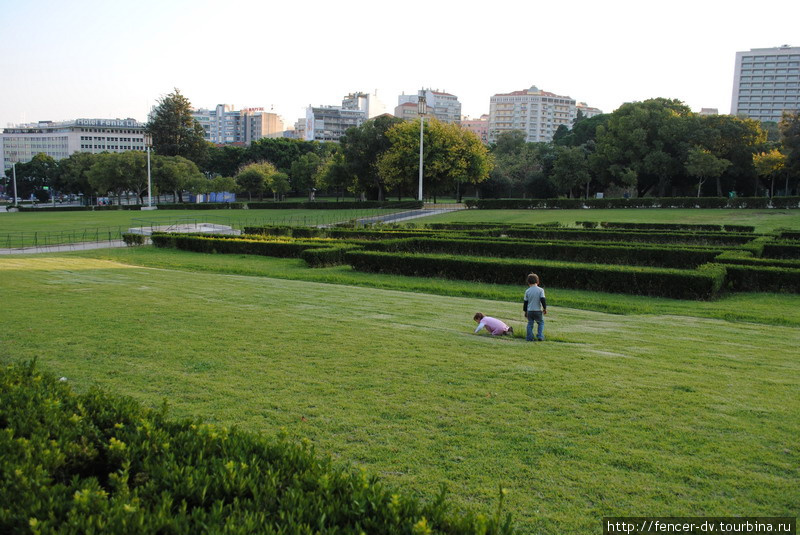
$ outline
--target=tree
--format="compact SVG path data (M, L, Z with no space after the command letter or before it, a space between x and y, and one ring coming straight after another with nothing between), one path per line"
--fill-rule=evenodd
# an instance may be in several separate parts
M730 161L731 165L720 175L715 178L715 194L720 198L726 191L746 191L758 178L753 165L753 154L761 150L767 140L765 132L758 121L723 115L713 115L709 116L697 116L690 137L692 144L708 150L715 156Z
M285 138L262 138L252 143L245 151L244 162L253 162L266 161L272 163L279 172L289 173L293 162L304 154L320 150L319 143Z
M47 202L50 198L50 190L52 181L57 174L57 163L52 157L42 153L38 153L28 162L15 164L16 170L17 196L23 199L30 198L31 195L35 196L40 202Z
M493 166L493 159L486 148L474 134L465 130L454 124L445 124L431 118L427 123L424 130L423 155L423 190L436 201L436 196L448 192L459 194L461 185L467 183L477 184L486 180ZM418 120L400 123L388 130L386 134L391 144L378 160L378 169L387 186L397 188L399 192L416 192L419 175L419 140L420 124Z
M795 180L795 185L800 177L800 110L793 113L788 112L784 112L779 125L781 133L781 139L786 157L786 194L789 195L789 179Z
M384 200L386 187L378 169L377 163L382 154L390 147L390 142L386 134L392 127L402 122L402 120L388 115L382 115L365 122L361 126L349 128L340 140L341 151L344 156L344 160L349 169L349 174L355 178L355 187L359 193L366 192L371 199Z
M273 198L276 202L281 200L290 189L289 177L286 173L280 172L276 172L271 176L268 188L273 192Z
M701 189L704 182L709 178L719 178L723 173L731 164L729 160L715 157L709 150L698 147L693 147L689 152L686 164L686 169L689 175L698 179L697 196L699 198L701 194Z
M67 193L78 194L82 194L87 198L94 196L96 192L89 182L88 171L96 160L96 155L90 153L80 152L75 152L67 158L58 161L57 178L53 180L56 188Z
M87 174L90 185L100 194L115 194L120 202L123 193L127 191L136 191L141 201L141 192L147 188L146 157L143 152L129 151L124 153L104 153L96 155L96 159Z
M770 197L774 197L774 185L776 177L784 170L786 163L786 156L776 149L754 155L753 158L755 168L759 176L771 179L770 192Z
M558 147L557 154L549 179L551 183L555 186L559 193L566 194L571 197L573 189L586 185L586 198L588 198L589 186L592 177L589 171L589 165L584 150L579 147Z
M219 176L230 177L236 174L237 170L245 164L247 153L247 148L236 146L226 145L221 147L213 146L209 147L207 156L203 169L208 176L221 175Z
M306 192L308 196L308 201L313 201L316 189L319 184L319 172L322 165L322 161L320 157L314 153L310 152L301 156L292 163L289 175L290 179L290 183L294 190L298 192Z
M322 187L326 189L335 189L338 200L340 194L343 196L345 189L356 187L356 179L346 161L343 151L339 151L325 161L319 175Z
M165 156L156 156L153 160L152 171L153 179L158 196L159 194L167 192L172 192L175 202L183 202L183 192L188 190L197 189L198 179L204 178L196 164L191 160L178 156L169 157Z
M259 195L262 200L264 191L266 190L272 176L277 172L275 166L268 162L261 161L248 164L241 168L235 177L239 190L247 194L250 201L254 195Z
M164 156L181 156L201 164L206 157L209 145L206 141L204 129L194 118L191 113L192 109L190 101L175 88L172 93L160 99L149 122L146 126L146 132L152 136L154 150L158 154Z
M626 103L613 113L605 126L597 126L596 150L592 160L592 167L605 184L622 184L624 176L630 177L633 170L637 179L636 186L640 197L651 192L663 197L669 190L679 189L689 183L684 164L687 157L689 145L688 133L691 127L691 111L681 101L659 98L642 102Z

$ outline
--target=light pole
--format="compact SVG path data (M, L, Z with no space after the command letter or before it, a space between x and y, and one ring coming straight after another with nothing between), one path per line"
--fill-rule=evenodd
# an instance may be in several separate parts
M152 143L152 136L149 134L144 134L144 142L146 147L147 159L147 167L148 189L148 203L146 207L142 207L141 210L153 210L158 208L152 205L152 199L151 176L151 170L150 151Z
M13 183L14 189L14 206L18 208L18 197L17 188L16 173L15 168L16 162L12 164Z
M424 121L424 116L426 113L426 98L423 90L418 93L418 112L420 119L420 141L419 164L419 182L418 199L423 202L423 143Z

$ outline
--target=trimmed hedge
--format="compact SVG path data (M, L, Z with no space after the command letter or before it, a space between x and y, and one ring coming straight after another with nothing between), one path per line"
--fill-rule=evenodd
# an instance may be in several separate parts
M533 239L596 241L613 241L673 244L688 244L712 246L734 246L746 244L758 236L754 234L741 234L726 232L715 233L709 232L693 232L679 231L665 232L650 230L626 231L619 231L595 229L570 229L524 228L520 227L505 229L502 233L510 237ZM471 235L477 235L477 231L464 231Z
M800 208L800 197L776 197L772 199L764 197L738 197L732 198L704 197L684 197L672 198L645 197L641 198L566 199L473 199L465 200L464 204L469 208L486 209L570 209L593 208L771 208Z
M764 243L762 251L762 256L767 258L786 259L800 259L800 244L786 241L787 242L770 242Z
M171 234L155 233L150 237L154 245L163 248L173 248L190 251L204 253L235 254L244 254L288 258L299 258L304 250L312 248L330 247L330 243L321 242L317 243L293 240L289 241L281 241L235 236L226 237L191 234Z
M144 245L146 238L143 234L123 233L122 236L123 242L128 246L135 246Z
M648 230L669 230L711 232L723 232L752 233L756 231L754 226L734 225L698 224L664 223L640 223L618 222L601 222L600 226L604 228L621 229ZM585 222L575 222L580 224Z
M746 265L726 265L728 287L731 291L746 292L769 292L800 293L800 269L793 268Z
M718 250L669 247L638 247L585 243L496 240L457 239L447 238L406 238L408 239L384 240L366 248L388 252L435 253L512 258L524 258L542 260L558 260L574 262L664 267L683 269L692 269L711 261L722 252Z
M779 239L790 240L800 240L800 231L792 230L785 231L781 231L779 235Z
M300 256L309 266L315 268L346 264L345 256L347 252L361 249L361 246L353 244L343 244L338 246L307 249L303 251Z
M543 284L564 288L667 297L679 299L709 299L715 296L723 285L726 268L717 264L707 264L694 270L584 264L549 261L529 261L510 259L422 254L407 254L366 251L350 251L345 254L346 261L359 271L389 273L412 276L438 277L501 284L523 284L526 275L534 270L542 279Z
M313 202L247 202L248 209L379 209L419 209L423 207L423 203L419 201L357 201L353 202L349 201L338 202L332 201L317 201Z
M513 534L510 515L502 516L502 493L496 513L487 515L459 512L449 504L444 492L426 501L383 485L378 479L316 454L310 441L293 442L284 434L274 438L187 420L168 420L165 409L150 411L132 399L116 396L96 388L80 395L52 375L38 372L33 365L12 365L0 369L0 509L0 533L82 534L87 533L193 535L203 533L249 534L260 533L340 535L362 533L396 535L404 534L501 535Z

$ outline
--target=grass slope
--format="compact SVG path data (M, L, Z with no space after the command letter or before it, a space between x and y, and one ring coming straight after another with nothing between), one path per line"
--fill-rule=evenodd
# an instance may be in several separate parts
M284 426L295 436L307 436L339 460L358 463L390 482L428 491L446 482L461 505L491 507L500 484L510 490L506 500L522 533L584 533L597 531L602 516L625 515L797 515L798 491L800 386L796 354L800 329L668 315L624 316L552 306L546 333L554 341L534 344L471 334L476 310L508 320L522 330L520 304L272 278L136 267L91 257L4 257L0 262L2 291L0 361L39 358L42 367L67 377L79 388L97 384L155 405L166 397L175 415L196 415L211 421L271 433Z

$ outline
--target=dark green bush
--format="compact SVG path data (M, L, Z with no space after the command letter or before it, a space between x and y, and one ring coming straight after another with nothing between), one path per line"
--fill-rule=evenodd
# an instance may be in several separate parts
M580 229L557 229L513 227L503 232L510 237L532 239L563 240L622 242L631 242L712 246L734 246L748 243L758 235L748 234L739 234L727 232L697 232L675 231L668 232L652 230L628 230ZM476 231L464 231L468 234L476 236Z
M600 226L604 228L615 229L650 230L664 230L675 231L675 230L720 232L723 230L722 225L704 224L659 223L646 223L624 222L601 222Z
M790 230L784 230L786 231L781 231L779 235L780 239L787 240L800 240L800 231Z
M467 208L490 209L553 209L610 208L759 208L800 208L800 197L776 197L771 200L765 197L737 197L732 199L715 197L679 197L675 198L657 197L636 198L570 199L481 199L465 201Z
M191 234L164 234L154 233L151 239L157 247L166 247L202 253L237 254L243 254L290 258L299 258L303 251L310 248L330 247L331 242L314 242L294 240L279 241L266 239L258 236L214 236Z
M790 259L796 259L800 258L800 244L789 241L783 241L781 242L769 242L764 244L762 252L762 256L767 258Z
M428 502L385 486L373 476L334 464L331 459L317 455L309 441L293 442L284 435L272 438L192 421L171 421L163 409L153 412L130 399L114 396L96 388L80 395L52 376L38 372L33 365L11 365L0 371L0 534L155 534L188 535L211 533L240 535L260 533L340 535L354 533L398 535L432 533L460 535L512 533L510 516L501 518L502 499L495 514L484 515L455 511L443 493Z
M345 255L348 251L361 249L359 245L343 244L338 246L307 249L301 252L301 258L311 267L323 267L346 264Z
M583 227L585 229L593 229L598 227L598 222L594 221L576 221L576 225Z
M146 238L144 235L140 234L127 233L123 233L122 236L123 242L128 246L133 246L144 245Z
M634 246L569 242L553 242L537 241L464 239L448 238L408 238L393 240L383 240L368 249L390 252L435 253L512 258L526 258L530 260L559 260L576 262L648 266L690 269L712 261L722 251L707 249L672 247Z
M389 253L369 251L349 251L344 257L356 270L416 276L436 277L502 284L522 284L527 273L534 271L542 277L543 286L621 293L668 297L679 299L708 299L714 297L722 286L725 275L725 268L716 264L707 264L695 270L680 270L674 269L573 263L550 261L530 261L510 259L420 254Z
M771 292L800 293L800 268L775 267L759 265L732 265L726 264L727 276L727 282L730 290L742 292Z

